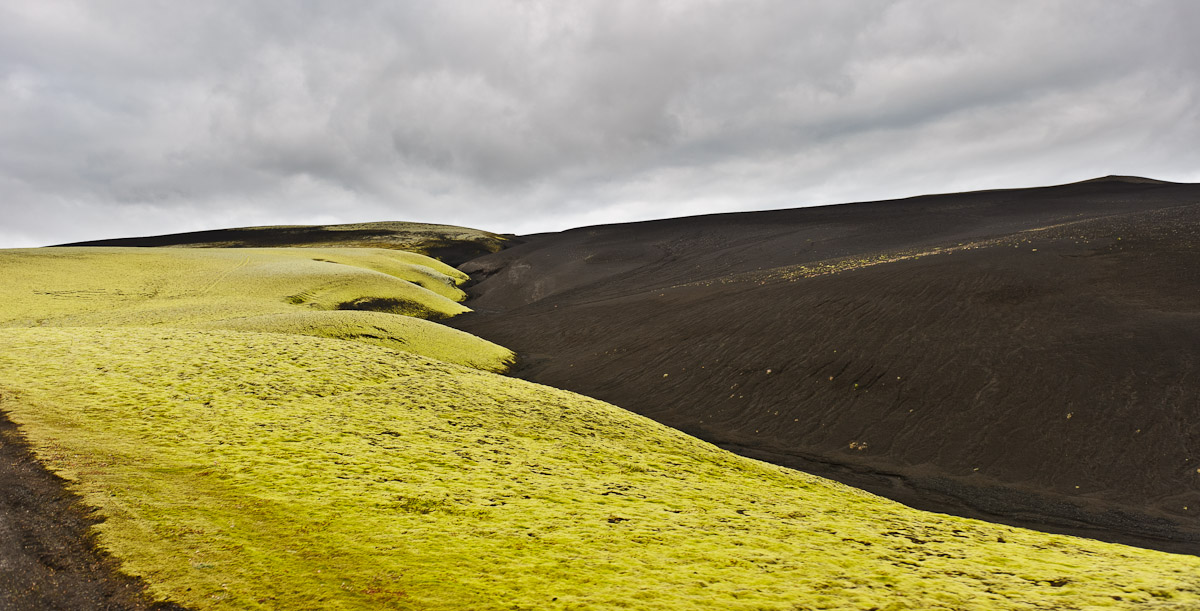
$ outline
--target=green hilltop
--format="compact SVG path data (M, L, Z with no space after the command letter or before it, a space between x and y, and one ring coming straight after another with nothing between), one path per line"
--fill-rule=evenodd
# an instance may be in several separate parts
M25 326L113 327L143 326L293 333L359 341L410 351L450 362L496 371L505 371L513 356L507 349L426 319L443 318L470 311L460 303L466 296L458 287L467 275L439 261L418 254L393 250L349 248L217 249L55 248L0 251L0 276L6 279L0 311L0 327Z
M103 515L98 541L150 585L152 595L198 609L985 609L1183 609L1200 607L1200 559L926 513L814 476L740 457L619 408L579 395L498 375L513 359L506 349L427 320L462 313L461 272L421 255L377 249L185 249L72 248L0 252L0 408L19 424L40 459Z
M510 241L511 237L460 226L392 221L348 224L300 226L266 226L211 230L133 238L124 238L73 243L65 246L239 248L260 247L350 247L395 249L432 256L455 265L475 257L503 249Z

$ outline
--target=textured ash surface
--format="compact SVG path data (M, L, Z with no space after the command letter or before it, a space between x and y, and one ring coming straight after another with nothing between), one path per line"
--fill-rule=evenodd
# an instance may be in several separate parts
M1200 186L1113 177L1055 187L929 196L904 200L591 227L525 237L526 243L468 262L460 268L479 279L467 304L478 311L449 323L518 351L522 360L517 376L607 400L738 452L844 481L917 507L1177 552L1200 553ZM879 258L899 260L809 277L822 264L848 266Z

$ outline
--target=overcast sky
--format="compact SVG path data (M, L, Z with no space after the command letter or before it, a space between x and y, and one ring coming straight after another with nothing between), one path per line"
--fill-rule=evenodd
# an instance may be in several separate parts
M989 2L895 0L495 1L104 1L0 0L0 248L248 225L406 220L449 223L514 233L710 212L803 206L985 188L1053 184L1118 173L1200 183L1200 1L997 0Z

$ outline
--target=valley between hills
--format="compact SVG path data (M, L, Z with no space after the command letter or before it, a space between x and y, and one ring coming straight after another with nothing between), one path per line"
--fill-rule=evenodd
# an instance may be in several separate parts
M0 252L0 448L5 484L0 503L0 608L378 609L1189 609L1200 600L1200 185L1107 176L1069 185L599 226L525 237L413 223L247 228Z

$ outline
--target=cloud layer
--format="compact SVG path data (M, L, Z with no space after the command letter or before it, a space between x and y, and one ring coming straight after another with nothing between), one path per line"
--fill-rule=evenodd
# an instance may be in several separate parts
M710 212L798 206L968 189L1046 184L1118 173L1200 182L1200 5L1187 0L1098 3L1081 0L954 3L912 0L841 2L734 1L420 2L76 2L0 0L0 247L244 225L399 220L448 222L519 234L596 223Z

